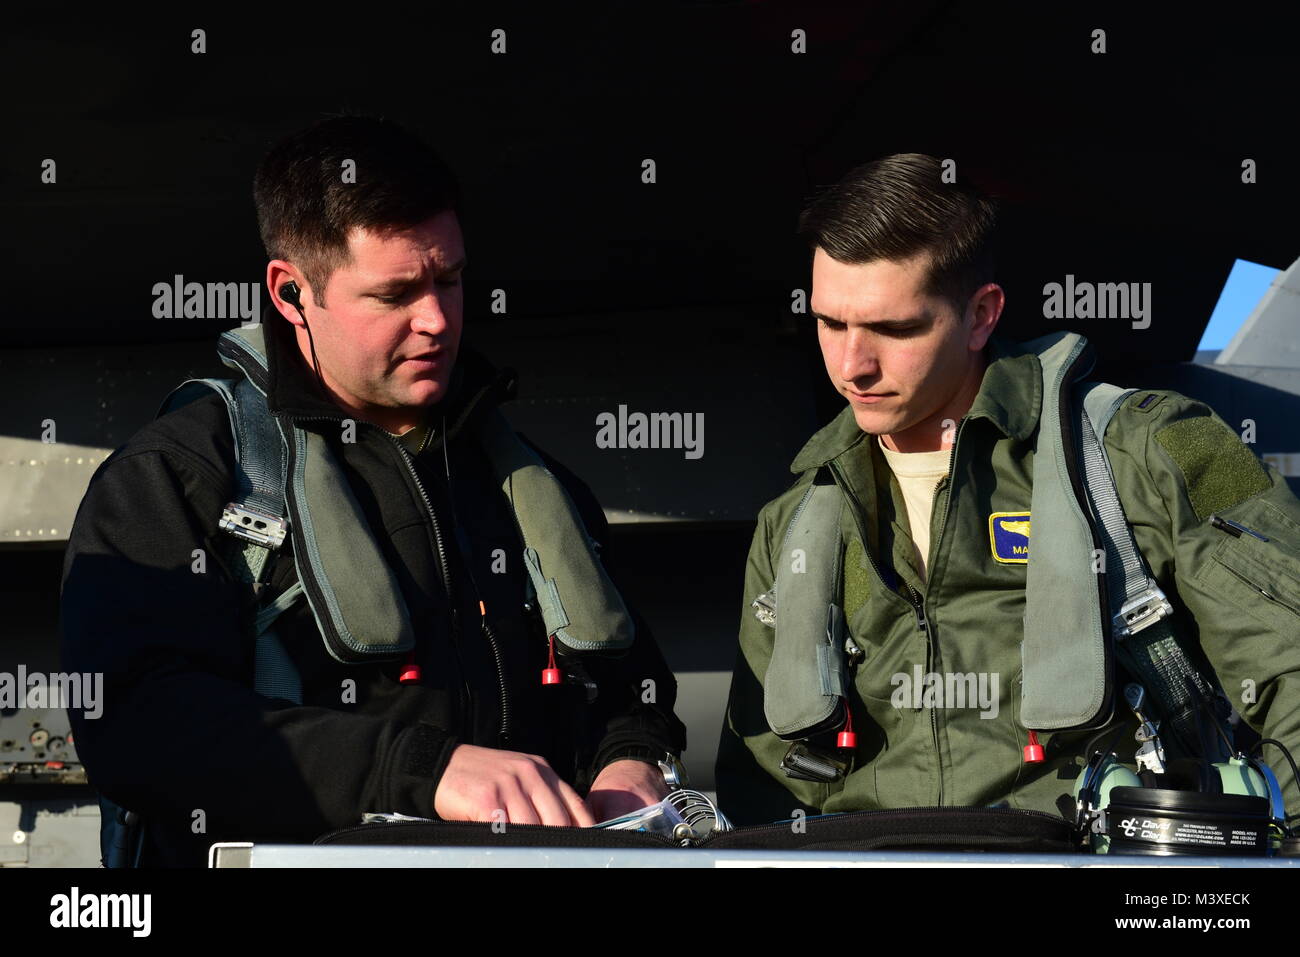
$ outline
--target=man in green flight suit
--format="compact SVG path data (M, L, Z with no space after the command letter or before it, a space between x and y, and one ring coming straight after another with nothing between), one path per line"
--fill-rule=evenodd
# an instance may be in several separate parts
M762 508L747 561L739 649L716 767L720 807L739 825L790 818L794 814L942 805L1000 805L1074 816L1072 789L1097 730L1116 737L1116 755L1131 766L1135 717L1117 692L1114 707L1082 729L1036 732L1042 759L1031 760L1033 737L1021 719L1027 569L1032 530L1033 461L1044 389L1038 354L994 335L1006 299L993 278L991 239L996 206L970 187L944 183L937 158L907 153L865 164L812 202L800 218L800 233L813 249L811 306L828 375L849 406L800 450L790 469L800 477L788 491ZM1101 438L1135 545L1171 604L1178 641L1199 672L1214 675L1249 728L1300 754L1300 504L1273 467L1264 464L1209 407L1176 392L1137 391L1119 404ZM788 529L812 482L833 480L843 494L838 528L844 551L834 566L844 614L846 709L805 734L775 733L771 662L783 594L773 594ZM844 765L839 775L789 775L790 749L800 739ZM1269 744L1262 757L1276 771L1290 815L1300 810L1300 792L1280 752ZM1062 634L1081 625L1061 620ZM1112 688L1132 679L1117 672Z

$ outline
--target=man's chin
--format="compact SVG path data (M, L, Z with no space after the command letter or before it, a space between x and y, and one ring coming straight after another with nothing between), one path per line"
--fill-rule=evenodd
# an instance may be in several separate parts
M407 391L407 404L416 407L429 407L442 401L449 392L449 382L445 382L434 379L419 379L412 383Z
M879 412L851 405L857 425L864 432L875 435L882 434L890 434L896 430L897 416L893 414Z

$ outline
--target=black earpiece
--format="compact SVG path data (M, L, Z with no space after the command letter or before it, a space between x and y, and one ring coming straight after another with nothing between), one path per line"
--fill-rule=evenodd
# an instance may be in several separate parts
M282 299L297 308L303 320L303 325L307 332L312 356L312 366L324 394L329 395L320 371L320 366L314 346L314 338L300 302L300 290L296 283L292 280L285 283L280 287L279 292Z

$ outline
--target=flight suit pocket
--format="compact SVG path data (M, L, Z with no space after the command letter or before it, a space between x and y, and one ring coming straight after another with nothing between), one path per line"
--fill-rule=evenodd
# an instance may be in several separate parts
M860 768L870 762L870 785L874 793L875 806L884 808L914 805L918 783L912 744L909 740L920 718L924 718L926 711L914 709L909 702L897 707L895 697L880 697L859 693L871 721L870 729L860 729L857 763ZM863 730L868 730L867 736L861 735Z
M1231 519L1269 539L1265 541L1244 531L1237 537L1224 532L1224 540L1214 549L1201 577L1205 585L1278 633L1295 634L1300 631L1300 527L1267 503L1259 502L1250 512ZM1243 510L1234 510L1235 516Z

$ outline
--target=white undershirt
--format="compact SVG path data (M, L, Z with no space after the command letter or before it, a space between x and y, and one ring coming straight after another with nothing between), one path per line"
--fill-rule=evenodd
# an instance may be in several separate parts
M890 468L897 479L904 498L911 535L916 548L916 558L923 582L927 576L926 565L930 542L930 524L935 490L938 483L947 473L951 450L947 449L923 452L902 453L888 449L879 435L877 440Z

